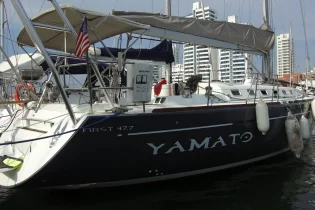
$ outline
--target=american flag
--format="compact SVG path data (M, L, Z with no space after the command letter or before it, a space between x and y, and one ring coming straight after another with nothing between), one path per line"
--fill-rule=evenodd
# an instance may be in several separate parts
M81 58L83 54L87 51L90 46L90 43L88 38L87 25L87 20L85 17L84 19L80 29L76 42L75 55Z

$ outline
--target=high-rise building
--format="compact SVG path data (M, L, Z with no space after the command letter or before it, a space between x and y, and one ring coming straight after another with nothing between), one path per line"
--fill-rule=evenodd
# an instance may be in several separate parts
M172 81L175 82L179 82L184 81L184 69L182 64L176 64L172 66Z
M292 45L291 54L290 51L290 34L288 33L284 34L281 34L277 36L277 75L278 73L279 77L283 77L283 74L290 74L290 69L292 73L293 72L294 66L294 45L292 40ZM291 62L291 66L290 64Z
M179 64L181 63L180 52L180 45L178 44L174 44L172 45L174 57L174 63L172 64Z
M212 62L217 60L217 50L211 48L211 58L209 58L209 47L205 46L201 46L193 45L188 43L183 46L183 56L184 74L185 82L191 75L195 75L202 74L202 82L208 82L210 73L210 71L217 71L217 62ZM192 13L185 17L192 18L203 19L203 10L200 2L193 3ZM204 7L205 20L217 20L217 12L213 9L209 7ZM213 79L215 78L210 78Z
M172 77L174 82L176 78L176 81L178 81L178 78L181 78L183 74L183 68L181 64L180 51L180 45L176 44L173 44L172 47L173 49L174 61L172 64ZM166 72L169 70L168 64L162 64L160 65L154 65L153 74L153 83L156 83L160 81L162 79L160 78L165 78L167 74ZM181 79L180 81L182 81Z
M161 80L162 74L162 65L154 65L153 72L153 83L157 83Z
M245 78L250 76L251 66L249 62L247 61L252 59L252 56L250 54L229 50L225 49L221 49L220 51L219 49L219 68L220 66L219 80L229 83L234 83L239 84L244 82ZM234 23L238 23L237 16L229 16L228 18L228 22ZM230 78L231 75L231 80Z

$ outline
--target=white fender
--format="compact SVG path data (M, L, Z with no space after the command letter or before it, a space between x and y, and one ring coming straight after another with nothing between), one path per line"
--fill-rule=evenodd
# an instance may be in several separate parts
M304 148L303 142L300 130L300 125L298 120L293 116L291 112L288 112L288 115L286 120L285 123L286 132L290 149L296 156L297 157L299 158L301 153Z
M265 135L267 131L268 131L270 126L269 121L269 113L267 104L261 99L260 99L256 105L256 119L258 130L262 132L263 135Z
M310 129L308 120L303 114L299 122L300 124L301 131L301 135L303 139L309 139L310 137Z
M313 119L315 119L315 99L313 99L313 101L311 103L311 107L312 111Z

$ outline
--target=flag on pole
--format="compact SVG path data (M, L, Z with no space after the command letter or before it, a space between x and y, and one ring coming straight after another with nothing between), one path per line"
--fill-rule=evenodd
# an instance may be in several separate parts
M86 51L87 51L90 46L90 43L88 38L87 25L87 20L85 17L84 19L80 29L76 42L75 55L81 58Z

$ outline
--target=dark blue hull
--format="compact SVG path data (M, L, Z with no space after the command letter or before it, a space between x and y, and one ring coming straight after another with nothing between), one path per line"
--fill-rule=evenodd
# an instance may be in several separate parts
M288 150L288 144L285 129L285 121L287 114L287 107L300 118L304 103L300 102L284 105L277 103L269 104L270 128L265 136L257 129L254 105L240 105L216 107L205 107L156 110L153 114L123 115L115 117L89 128L79 131L59 153L56 157L52 160L38 173L21 185L21 187L43 187L92 184L104 184L104 186L112 186L155 181L205 173L232 167L268 158L282 153ZM88 125L105 117L103 116L94 116L89 118L84 125Z

